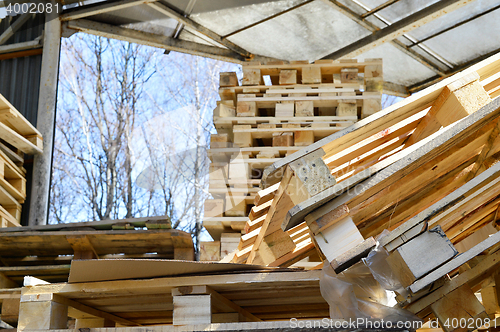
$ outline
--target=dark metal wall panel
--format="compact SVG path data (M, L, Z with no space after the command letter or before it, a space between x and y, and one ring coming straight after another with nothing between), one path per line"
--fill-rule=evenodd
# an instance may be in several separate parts
M39 92L41 69L42 55L36 55L0 60L0 93L12 103L16 109L32 123L36 126ZM22 28L18 31L8 40L6 44L11 44L33 40L42 34L45 19L43 15L36 15L28 20ZM23 206L21 221L21 225L28 225L31 188L32 167L33 165L32 160L28 157L25 164L27 184L27 198ZM0 22L0 34L7 29L16 18L7 17Z
M32 123L36 126L36 120L39 91L41 68L42 55L36 55L10 59L0 60L0 93L6 98ZM10 38L7 44L11 44L33 40L42 34L44 23L44 15L37 15L26 22L24 26ZM10 26L12 18L7 17L0 22L0 34Z

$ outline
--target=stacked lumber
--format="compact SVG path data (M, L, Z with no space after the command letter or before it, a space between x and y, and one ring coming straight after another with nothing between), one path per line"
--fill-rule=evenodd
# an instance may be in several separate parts
M194 260L194 249L191 237L188 233L171 228L170 221L162 217L143 218L49 225L4 228L0 230L0 254L2 266L0 266L0 282L7 282L1 288L22 286L24 276L28 275L36 277L49 282L63 282L68 280L70 265L73 260L106 259L123 259L127 258L142 259L159 259Z
M319 285L321 271L265 270L253 270L239 271L233 267L232 271L188 274L182 274L171 277L144 278L137 280L92 281L73 283L50 284L24 287L22 293L17 295L20 300L19 330L34 330L67 329L69 319L75 320L73 328L110 327L122 328L165 324L166 331L188 331L198 331L207 330L214 323L275 321L284 320L288 321L292 318L305 319L319 319L328 316L328 305L321 295ZM234 324L233 330L247 330L238 324ZM191 265L216 265L204 263L192 262ZM203 324L207 327L193 328L198 324Z
M290 231L307 224L311 242L324 260L339 274L357 263L375 247L377 238L388 257L383 260L400 286L397 299L401 305L422 318L437 318L446 332L456 330L444 324L451 319L475 319L474 328L480 327L479 323L500 314L498 290L500 263L500 186L500 101L498 91L500 72L500 55L496 55L314 144L273 164L265 170L262 180L264 189L256 195L268 197L265 218L259 220L251 245L250 239L243 237L232 261L276 266L302 258ZM481 303L474 294L478 292L484 295ZM384 230L390 230L389 235L378 238ZM265 209L262 203L253 207L257 210ZM255 227L256 220L247 223L247 227Z
M247 233L251 228L244 226L248 220L255 221L256 213L261 216L264 210L251 213L264 169L278 160L351 125L360 119L375 113L381 109L382 73L382 61L378 59L366 59L364 63L353 60L334 61L330 60L319 60L312 64L306 61L297 61L286 64L282 62L274 62L264 65L252 63L243 66L243 77L241 87L235 73L220 73L220 100L214 112L214 123L218 133L211 136L211 144L208 154L212 162L210 166L210 192L214 198L205 202L204 226L221 247L236 249L237 243L232 245L224 235L228 233ZM224 252L216 253L217 243L202 243L202 259L211 260L225 257Z
M7 227L20 226L21 208L26 198L26 171L23 167L24 161L24 154L34 154L41 153L43 145L41 135L32 124L28 121L0 94L0 227Z

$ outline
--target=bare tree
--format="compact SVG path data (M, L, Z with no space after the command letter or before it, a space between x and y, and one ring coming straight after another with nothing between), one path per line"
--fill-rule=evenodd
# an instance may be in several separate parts
M149 63L155 53L151 50L131 44L112 41L97 37L84 36L65 40L62 51L63 58L60 81L60 107L57 120L56 147L56 161L72 168L67 175L76 186L84 202L90 206L84 217L98 220L122 217L132 217L134 213L134 190L131 172L133 167L128 141L141 112L139 102L145 85L154 70ZM61 165L55 162L56 169Z
M191 232L198 249L202 229L203 203L208 195L208 160L206 151L210 136L214 131L212 113L218 98L218 83L219 71L238 70L237 66L216 61L172 52L167 56L151 48L96 37L75 35L63 42L53 177L53 192L51 202L51 221L56 222L110 219L142 216L165 215L171 219L173 227Z

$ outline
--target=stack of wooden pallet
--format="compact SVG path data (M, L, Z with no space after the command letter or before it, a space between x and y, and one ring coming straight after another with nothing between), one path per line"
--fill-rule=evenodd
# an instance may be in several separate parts
M25 200L26 196L26 181L25 176L26 171L23 167L24 161L24 154L34 154L41 153L43 144L41 135L32 124L25 119L4 97L0 95L0 227L20 226L21 211L21 207Z
M376 243L374 239L387 229L390 233L379 241L386 255L384 271L391 271L395 281L402 285L397 297L400 305L423 318L437 318L446 332L456 330L445 326L446 320L474 318L474 329L486 319L500 314L498 286L500 263L500 186L500 100L497 95L500 84L500 55L496 55L351 126L275 163L266 169L262 181L264 189L256 196L270 198L258 203L252 210L267 212L246 224L255 232L243 236L238 250L232 258L234 262L258 263L271 266L288 266L319 249L321 258L338 273L356 264L372 250ZM306 225L311 246L300 245L290 233ZM474 295L475 291L482 294L482 304Z
M213 260L236 248L238 240L230 242L235 238L227 233L244 233L252 230L244 228L254 202L263 170L274 162L342 129L381 109L382 75L382 60L369 58L365 62L320 60L312 64L302 61L287 63L279 62L244 65L242 85L239 85L236 73L221 73L219 93L221 100L214 112L214 123L218 133L211 136L211 147L208 153L212 161L210 168L210 192L215 199L206 200L204 226L216 241L228 250L217 253L218 243L202 243L203 258ZM249 218L257 218L254 212Z

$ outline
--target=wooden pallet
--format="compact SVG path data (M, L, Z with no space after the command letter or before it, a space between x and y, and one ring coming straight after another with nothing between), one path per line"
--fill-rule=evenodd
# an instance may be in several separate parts
M219 92L221 100L214 112L214 123L218 133L211 136L211 148L208 153L212 162L209 190L215 199L221 199L226 202L227 213L216 217L243 217L250 211L252 202L248 199L239 199L238 207L231 203L231 196L243 197L248 196L253 199L257 190L254 181L260 179L264 169L284 157L353 124L367 112L380 111L381 85L372 84L381 80L381 59L372 59L364 63L359 63L355 60L339 62L327 61L320 61L314 64L302 62L293 62L287 65L275 63L265 65L253 64L244 67L242 85L240 87L235 73L221 73L220 88ZM207 220L205 227L217 229L207 229L213 235L232 230L226 225L216 225L212 215L211 220ZM264 85L264 76L269 76L272 85Z
M32 275L48 281L64 281L68 279L69 267L72 259L115 258L145 258L178 259L192 260L194 251L191 236L184 232L170 229L170 223L163 218L145 218L137 220L133 219L52 225L28 227L19 227L5 228L0 231L0 255L5 266L0 267L0 275L22 285L22 280L25 275Z
M30 154L34 154L41 153L43 148L43 143L42 136L34 126L22 116L20 112L15 109L4 97L0 95L0 138L11 145L25 153Z
M287 320L293 317L305 319L320 319L328 316L328 305L321 296L319 289L319 279L321 271L294 272L290 271L263 271L256 270L243 273L219 273L211 275L178 276L170 278L158 278L146 280L123 280L66 284L41 285L22 288L19 328L27 330L34 329L40 330L66 328L68 317L76 318L77 328L96 327L100 325L87 325L92 323L81 318L103 318L100 326L113 326L117 324L124 326L155 325L159 324L190 325L198 323ZM43 319L52 317L52 325ZM300 302L300 315L296 316L298 307ZM104 325L106 319L108 325Z

